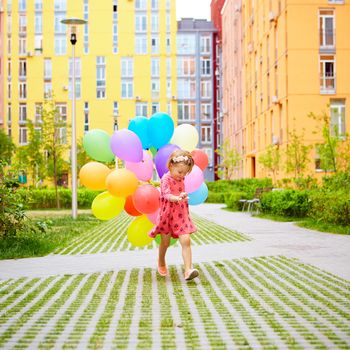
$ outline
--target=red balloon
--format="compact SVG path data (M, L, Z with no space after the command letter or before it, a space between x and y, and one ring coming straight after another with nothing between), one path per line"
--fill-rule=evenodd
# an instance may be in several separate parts
M132 197L135 208L140 212L144 214L148 214L153 213L159 208L160 204L160 194L157 188L151 185L147 184L145 185L139 186L135 192Z
M206 153L201 150L197 149L196 149L191 152L194 162L203 172L208 165L208 157Z
M133 201L132 196L128 196L126 199L125 206L124 204L124 209L129 215L134 216L138 216L142 215L135 207Z

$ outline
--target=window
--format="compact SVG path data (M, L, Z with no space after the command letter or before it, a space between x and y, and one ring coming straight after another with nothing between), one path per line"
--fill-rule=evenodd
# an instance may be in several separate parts
M211 49L211 40L210 36L201 36L200 41L200 49L202 54L209 54Z
M124 78L132 78L133 76L133 58L122 58L121 61L121 77Z
M136 116L142 116L147 117L148 113L148 108L147 103L141 102L137 102L136 105Z
M11 90L12 88L11 83L10 81L7 85L8 99L11 99Z
M52 92L52 82L44 82L44 98L49 98L51 96Z
M83 42L84 54L88 54L89 52L89 27L87 22L85 25L84 23L83 36ZM84 18L88 23L89 21L89 5L88 1L90 0L84 0L83 10L84 14L83 13ZM114 43L113 44L114 46Z
M136 43L135 44L135 53L138 54L147 54L147 36L145 35L136 35L135 38Z
M13 124L12 123L12 112L11 103L8 104L7 113L7 120L9 125Z
M18 3L18 10L21 12L25 12L26 10L26 0L19 0Z
M160 71L160 65L159 58L152 58L151 61L151 76L154 77L159 77Z
M171 93L172 89L171 79L167 78L166 84L167 90L166 89L167 97L171 98L169 97L171 97Z
M202 126L201 129L201 142L204 143L211 143L212 141L212 137L211 126Z
M27 97L27 95L26 82L19 82L19 98L22 99L26 99Z
M138 10L147 10L147 0L135 0L135 9Z
M330 127L331 129L331 133L335 136L337 136L343 139L345 139L346 133L346 129L345 120L346 122L345 113L345 100L343 99L331 99L330 104L330 109L331 123Z
M130 79L122 79L121 84L121 97L125 99L129 99L133 98L133 81Z
M56 106L57 111L58 111L60 122L65 123L66 123L67 119L67 108L66 103L57 103Z
M212 107L211 103L202 103L201 106L201 119L204 120L211 120L212 118Z
M118 103L117 101L113 101L113 115L114 117L118 117L119 115L119 108Z
M152 33L160 31L159 30L159 15L157 14L152 14L151 19L151 29Z
M328 3L333 4L344 4L344 0L328 0Z
M166 41L166 53L170 53L171 47L170 35L169 37L167 34Z
M89 107L88 102L84 102L84 133L88 132L89 130Z
M19 106L19 123L26 123L27 119L27 105L23 103L22 102Z
M151 39L151 53L154 54L158 54L159 52L159 38L155 36L152 36Z
M213 166L213 150L210 148L202 148L202 150L208 157L208 166Z
M35 0L35 11L42 11L42 0Z
M35 119L35 124L39 124L42 123L42 104L40 103L35 103L35 116L34 121Z
M55 35L55 54L58 55L65 55L67 50L67 40L65 35Z
M106 98L106 66L105 57L103 56L97 56L96 61L96 94L98 99L102 99Z
M171 18L169 13L167 13L166 16L166 32L169 33L170 33L171 25Z
M333 56L320 56L320 92L323 93L335 93L335 57Z
M28 143L27 138L27 128L22 126L20 127L19 128L19 144L22 145L26 145Z
M52 78L52 63L51 59L47 58L49 59L44 59L44 80L51 80Z
M54 3L54 10L57 11L66 11L66 0L55 0Z
M204 98L211 98L212 96L211 81L207 80L203 81L201 81L201 97Z
M196 83L194 79L193 80L189 79L178 79L177 86L177 95L179 99L194 98L196 97Z
M332 9L323 9L319 11L319 16L320 44L321 48L324 47L333 47L335 43L335 31L334 10Z
M159 0L151 0L151 6L152 10L158 10L159 6Z
M168 77L172 76L171 75L171 60L172 59L168 58L166 60L166 72Z
M117 0L114 0L113 3L113 7L112 22L113 20L112 29L113 34L112 38L113 42L112 41L113 53L118 53L118 9ZM88 27L87 23L85 26Z
M201 58L201 75L211 75L211 62L210 58Z
M196 49L196 44L195 35L191 34L178 34L177 37L177 53L180 54L193 54L194 56Z
M20 80L24 79L25 80L27 75L26 64L26 60L22 59L20 59L19 62L19 78ZM9 74L10 77L11 73L11 71Z
M27 41L25 37L20 37L19 40L19 55L26 55L27 53L26 47L26 43Z
M81 98L81 59L76 57L75 62L75 79L76 83L75 88L75 95L77 99ZM71 57L69 60L69 98L72 99L73 77L73 63Z
M42 13L35 13L35 34L42 34Z
M194 101L180 101L182 102L178 102L178 120L181 121L195 121L196 115L196 105Z
M151 82L151 92L152 98L159 98L159 96L160 84L159 79L152 79Z
M41 35L35 35L34 41L35 47L36 54L37 53L41 53L43 49L42 43L43 39L43 36Z
M157 102L153 102L152 105L152 115L155 113L159 112L159 103Z
M190 76L195 75L195 58L193 57L178 57L177 62L177 72L178 76Z
M142 14L136 14L135 17L135 33L145 33L147 30L147 16Z
M66 33L66 29L67 25L66 25L61 22L66 16L65 12L61 13L55 13L54 22L54 30L55 34L64 34Z

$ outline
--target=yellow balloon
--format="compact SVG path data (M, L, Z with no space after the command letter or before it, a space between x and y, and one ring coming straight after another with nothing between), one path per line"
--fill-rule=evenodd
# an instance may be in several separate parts
M199 138L198 133L195 127L190 124L181 124L174 129L174 133L170 143L179 146L181 149L186 150L191 152L191 151L195 149L198 143Z
M81 184L90 189L95 190L101 190L106 189L106 177L110 174L111 170L104 164L97 162L89 162L83 166L80 170L79 177Z
M118 169L113 171L107 176L106 181L106 187L110 194L117 197L126 197L134 193L138 186L138 180L135 174L131 171L127 169Z
M146 215L142 215L142 216L136 218L129 226L127 231L127 235L129 242L133 245L137 247L142 247L147 245L151 243L153 239L154 238L152 238L148 236L148 232L153 228L154 224L148 219Z
M92 207L91 207L93 215L97 218L101 220L109 220L119 215L122 210L124 209L125 199L112 196L109 192L106 191L100 194L95 197L92 203Z

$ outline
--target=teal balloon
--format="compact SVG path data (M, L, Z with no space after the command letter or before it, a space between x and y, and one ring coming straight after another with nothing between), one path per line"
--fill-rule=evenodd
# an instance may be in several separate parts
M94 129L89 131L84 135L83 142L83 146L87 154L93 159L102 162L111 162L115 160L115 156L112 151L110 145L110 137L108 133L103 130L98 129Z
M139 138L142 144L142 148L145 149L149 149L151 145L150 142L148 134L148 125L149 119L143 116L137 116L129 121L128 129L134 132Z
M173 135L174 131L174 123L172 119L168 114L162 112L158 112L153 114L149 120L148 125L148 135L151 145L158 149L167 144L168 144Z
M201 204L207 199L208 195L208 189L207 185L203 182L199 188L195 191L191 193L189 193L189 197L188 201L189 205L197 205Z

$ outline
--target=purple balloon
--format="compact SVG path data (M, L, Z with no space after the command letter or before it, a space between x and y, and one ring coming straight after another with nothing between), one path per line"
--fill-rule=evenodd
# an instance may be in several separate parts
M170 144L166 144L168 145L165 145L159 149L155 156L155 162L157 173L161 179L163 175L169 171L167 164L169 157L171 153L180 148L176 145Z
M122 130L115 131L111 138L111 143L110 141L112 151L117 157L123 160L133 162L140 162L143 158L143 153L142 144L138 136L133 132L127 129L120 129Z

